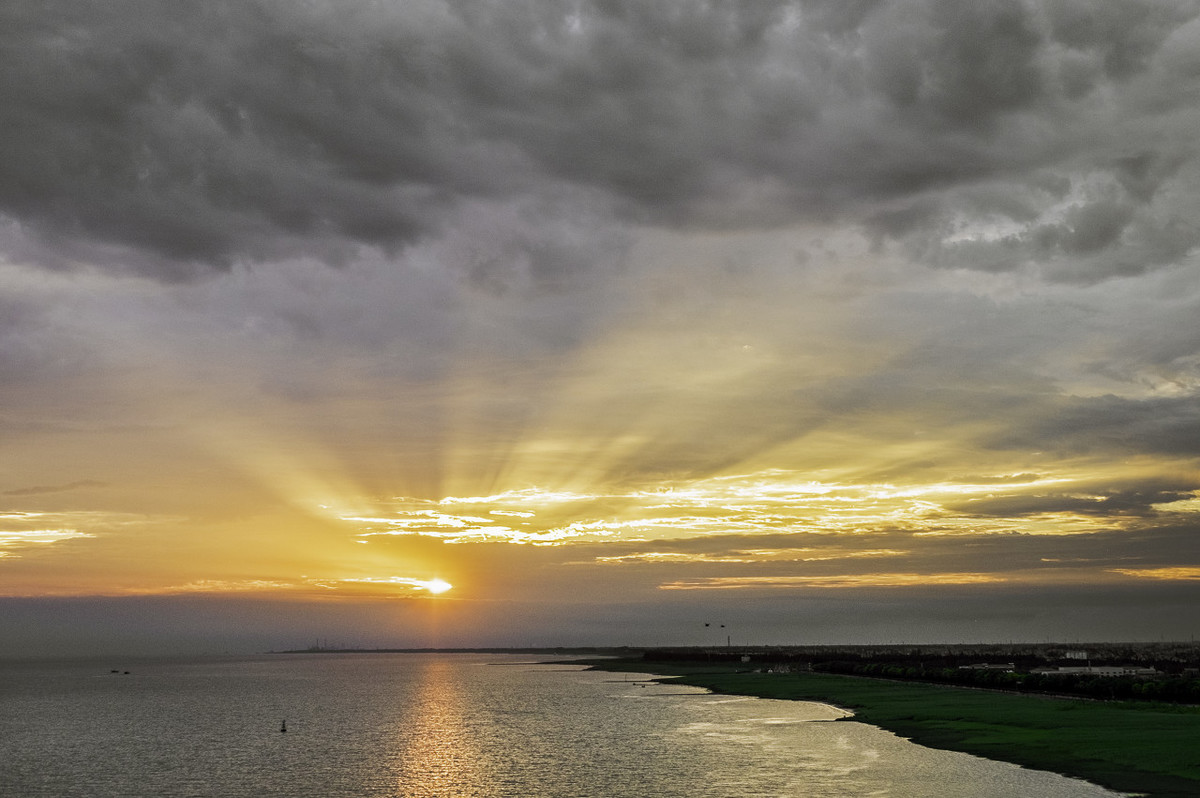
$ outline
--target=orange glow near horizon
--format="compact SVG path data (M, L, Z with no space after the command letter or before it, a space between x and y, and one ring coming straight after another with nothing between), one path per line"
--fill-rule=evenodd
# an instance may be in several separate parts
M314 500L284 553L274 548L275 534L242 537L234 526L209 539L210 575L199 574L185 552L114 584L102 558L96 560L94 579L87 563L79 562L69 585L37 584L36 578L8 580L6 595L248 594L299 597L440 596L453 589L450 582L429 572L461 562L458 546L504 546L564 549L561 562L603 569L671 568L675 576L655 575L656 585L666 590L855 588L1002 583L1006 574L980 574L961 567L940 572L923 569L921 557L940 540L1059 540L1111 530L1136 529L1147 520L1141 515L1097 515L1107 496L1097 491L1098 474L1138 473L1147 464L1120 464L1047 464L1037 473L1003 469L955 482L942 479L926 482L828 480L780 467L687 479L645 480L639 485L599 484L567 490L512 488L489 494L461 494L437 500L344 496L335 503ZM11 563L41 551L71 551L137 534L149 521L89 513L8 513L0 519L0 556ZM1087 567L1101 580L1118 575L1146 580L1194 580L1195 569L1149 565L1133 568L1112 560ZM251 576L222 573L222 551L266 563L286 553L296 572L270 566ZM1156 519L1193 517L1196 501L1190 494L1156 504ZM1048 571L1063 559L1049 551L1037 559ZM711 575L714 566L741 569L726 575ZM742 573L747 568L772 568L771 574ZM72 527L46 528L48 518ZM586 546L587 557L567 553ZM708 569L702 577L688 574L698 568ZM487 578L475 585L473 591L486 588ZM1030 509L1007 513L1008 505ZM289 504L304 504L297 494Z
M1015 551L1007 571L1071 561L1097 578L1192 579L1188 570L1162 562L1127 563L1124 551L1086 563L1059 549L1150 525L1191 522L1200 512L1194 490L1162 490L1138 505L1142 483L1200 481L1187 456L1060 455L983 444L1010 420L944 423L945 407L894 408L885 401L840 414L817 392L807 398L792 385L858 379L896 354L894 340L841 339L830 331L842 318L793 319L792 308L761 294L732 302L730 315L716 318L703 295L671 299L665 313L638 307L552 367L535 361L525 371L500 369L481 353L462 352L445 374L402 390L328 395L273 406L238 380L184 396L173 412L197 422L140 431L155 445L190 441L201 478L157 494L132 477L126 493L81 480L76 491L16 489L0 519L0 557L9 569L2 590L11 595L237 593L286 597L438 597L460 581L476 598L517 579L477 564L503 548L516 574L519 556L590 570L599 585L617 569L668 590L906 586L1004 583L1005 573L988 574L975 557ZM813 343L796 364L779 330ZM169 541L152 562L139 555L146 539ZM187 362L179 361L167 382L193 384ZM126 503L129 512L93 510ZM431 432L418 421L436 418Z

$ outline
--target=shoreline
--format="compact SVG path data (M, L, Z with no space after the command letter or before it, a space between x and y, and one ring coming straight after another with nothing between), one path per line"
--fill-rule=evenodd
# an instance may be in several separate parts
M1200 763L1194 754L1200 738L1200 707L1102 702L977 690L918 682L903 682L806 672L778 674L742 671L729 666L616 658L573 661L599 671L649 673L662 683L677 682L725 694L823 703L850 714L841 720L854 720L882 728L926 747L957 751L1081 779L1114 791L1156 798L1188 798L1200 794Z

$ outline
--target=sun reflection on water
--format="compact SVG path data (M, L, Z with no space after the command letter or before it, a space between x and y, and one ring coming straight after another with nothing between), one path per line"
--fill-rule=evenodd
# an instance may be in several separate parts
M479 785L489 783L487 759L477 742L471 722L472 714L452 665L442 661L429 661L422 664L415 694L403 728L399 729L395 762L397 795L415 798L481 795Z

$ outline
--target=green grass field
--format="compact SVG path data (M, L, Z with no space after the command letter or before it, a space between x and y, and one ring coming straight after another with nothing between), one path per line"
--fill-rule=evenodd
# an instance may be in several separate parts
M693 666L628 660L588 662L600 669L651 672L718 692L781 699L822 701L852 710L856 720L876 725L926 746L954 750L1081 778L1115 790L1164 798L1200 797L1200 707L1041 697L938 685L811 673L775 674L735 672L730 666Z

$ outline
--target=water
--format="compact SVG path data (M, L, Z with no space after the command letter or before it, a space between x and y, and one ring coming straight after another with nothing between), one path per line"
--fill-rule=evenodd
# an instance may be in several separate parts
M633 677L497 656L356 654L350 655L270 655L261 657L119 663L131 673L109 673L109 663L0 663L0 795L18 798L233 798L239 796L305 798L512 796L551 798L853 796L901 798L1093 798L1117 795L1081 781L951 752L929 750L853 720L830 722L844 713L822 704L717 696L684 686L646 684Z

